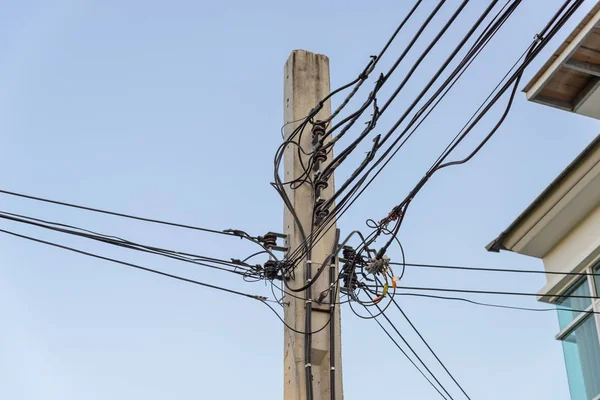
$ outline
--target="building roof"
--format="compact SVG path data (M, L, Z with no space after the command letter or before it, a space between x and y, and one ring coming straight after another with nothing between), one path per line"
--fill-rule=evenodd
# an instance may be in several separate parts
M495 252L502 250L509 250L541 258L592 210L600 204L600 136L599 134L524 211L499 236L486 246L487 250Z
M524 88L528 100L564 110L600 119L600 0L576 27Z

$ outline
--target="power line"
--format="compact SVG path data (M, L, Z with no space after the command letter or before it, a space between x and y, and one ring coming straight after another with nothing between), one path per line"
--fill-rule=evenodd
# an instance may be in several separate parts
M264 302L269 301L265 296L253 295L230 289L206 283L157 270L145 267L135 264L103 256L66 246L51 242L5 230L0 229L0 232L17 237L59 248L80 254L115 263L132 268L182 281L209 288L257 300Z
M145 245L129 241L118 237L101 234L81 228L69 225L58 223L12 213L8 213L0 211L0 218L30 225L62 233L82 237L93 240L116 246L170 258L232 273L244 276L248 275L249 270L244 270L250 266L241 261L237 262L171 250ZM84 233L49 225L56 225L75 229L83 231ZM206 263L219 264L233 269L233 270Z
M409 290L424 291L439 291L444 292L467 293L476 294L499 295L524 296L541 296L540 294L534 293L521 292L499 291L474 290L468 289L439 288L416 287L402 286L397 286L397 289ZM571 298L600 299L599 296L590 296L571 294L566 295L565 293L560 294L554 293L552 294L542 294L546 296L564 298L568 297ZM379 287L374 285L362 285L370 288L373 287Z
M600 276L598 273L576 272L541 271L539 270L522 270L502 268L488 268L476 267L460 266L437 264L407 263L390 262L391 265L399 265L411 267L422 268L444 269L473 271L486 272L520 273L535 274L570 276L579 276L583 277L592 276Z
M410 357L408 355L404 349L400 345L386 329L378 319L374 317L373 319L390 339L394 344L411 363L421 374L429 383L440 395L443 399L447 400L448 399L432 381L423 371L422 369L418 367L414 360ZM373 316L370 310L366 310ZM401 335L399 336L403 339Z
M446 372L448 375L467 398L467 399L471 400L470 396L466 392L463 387L459 383L434 351L429 344L409 318L402 308L397 304L396 300L392 296L391 301L393 303L415 332L431 353Z
M472 122L468 123L468 127L461 131L454 142L448 150L439 158L425 175L411 191L401 203L393 208L389 215L400 216L399 220L394 229L393 236L398 234L407 206L430 178L436 171L447 166L461 164L466 162L471 159L496 132L499 127L504 121L511 107L516 90L525 68L535 58L548 42L564 24L573 13L581 4L582 0L577 1L569 7L567 11L561 16L562 12L572 0L567 0L546 25L530 46L524 61L483 109L474 119L472 116ZM511 85L514 85L505 111L498 122L483 140L470 155L463 159L458 161L443 163L447 157L491 108ZM383 255L393 240L389 239L386 243L378 252L378 259Z
M316 236L326 230L325 226L336 217L338 218L345 213L348 209L372 182L387 163L382 166L374 177L372 177L365 187L347 204L350 199L363 183L370 173L389 152L411 127L417 120L419 115L437 98L438 99L413 130L409 136L421 125L424 120L434 109L458 80L501 26L514 10L521 1L516 1L503 15L502 13L508 3L500 10L480 35L467 54L438 90L432 96L424 106L420 109L400 135L400 137L394 141L390 147L359 181L354 187L336 206L327 219L316 232ZM447 65L476 29L492 8L488 7L483 13L453 52L418 97L390 131L385 135L386 140L399 124L414 107L418 101L426 92ZM370 161L368 157L350 179L356 176L357 172L362 171ZM374 151L383 145L383 141L377 141ZM441 97L438 97L443 90L445 90ZM380 117L379 113L375 118ZM392 156L396 154L397 149ZM494 6L494 2L490 6Z
M136 216L117 212L80 205L34 196L9 191L0 189L0 193L43 202L59 205L100 213L132 219L142 221L171 226L206 232L228 236L235 236L240 237L234 233L236 232L227 232L206 228L184 224L149 218Z
M157 270L141 266L137 264L127 262L99 255L70 247L28 236L1 229L0 232L17 237L40 243L99 259L112 262L132 268L186 282L213 289L257 300L268 307L287 328L299 334L307 334L311 335L319 332L326 328L330 322L330 319L320 328L312 332L305 332L299 331L288 325L272 306L268 303L277 301L271 300L264 296L254 295L202 282Z
M592 310L584 310L558 307L554 308L533 308L514 306L481 302L465 298L459 297L440 296L434 295L415 293L396 293L395 296L417 297L435 299L443 300L460 301L470 303L476 305L488 307L508 309L524 311L539 312L549 312L566 311L579 313L600 314L600 313Z

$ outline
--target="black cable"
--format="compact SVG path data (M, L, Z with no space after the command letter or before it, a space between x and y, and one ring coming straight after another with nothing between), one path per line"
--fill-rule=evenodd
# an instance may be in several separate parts
M442 367L458 387L460 389L467 399L471 400L471 399L463 388L448 369L428 343L406 314L402 309L397 303L392 296L392 301L396 307L400 312L412 328Z
M444 88L444 86L451 82L455 75L461 70L459 77L460 77L466 68L462 69L465 65L470 65L469 62L473 60L479 53L479 52L491 37L496 32L498 27L494 25L496 20L498 24L502 24L507 17L506 16L497 20L498 16L506 6L506 4L499 12L496 16L480 36L476 43L469 52L469 53L463 60L456 68L454 72L447 78L445 82L438 90L430 99L426 104L430 104L440 93ZM469 32L465 36L459 45L455 49L453 53L448 57L444 66L438 70L436 74L419 97L420 98L424 95L428 88L439 75L443 70L445 66L453 58L456 53L464 44L479 25L492 8L488 7L473 26ZM336 209L329 215L329 220L323 223L322 227L326 226L333 218L339 214L338 210L342 209L350 198L354 192L351 191L336 207ZM367 176L374 168L380 162L377 162L361 180L356 186L354 190L357 190L360 185L362 185ZM345 212L354 202L366 188L365 186L360 192L344 209L344 210L341 214L345 213ZM423 107L415 116L421 115L424 109ZM410 127L409 125L404 131L401 135L402 137ZM398 138L392 145L389 149L393 148L398 141ZM373 177L367 185L368 187L375 177ZM511 12L515 10L512 8L506 12ZM385 157L389 151L388 151L381 157ZM364 168L362 166L358 168L361 170ZM413 106L416 105L416 102L413 102ZM411 124L416 120L413 117L413 121ZM493 29L489 28L491 27L496 27ZM452 84L456 83L456 79ZM389 131L387 136L385 137L389 137ZM518 5L517 1L514 3ZM381 143L377 145L380 147ZM382 167L377 174L381 171ZM436 105L440 102L438 101ZM432 110L428 111L431 112Z
M411 363L421 374L429 383L440 395L444 400L448 399L440 390L423 371L422 369L418 367L414 360L413 360L393 337L385 328L379 320L375 317L371 319L373 319L380 327L390 339L394 344ZM403 337L398 333L401 339L403 339L404 343L407 344ZM368 312L372 315L371 311L367 309Z
M480 302L460 297L454 297L430 295L426 294L412 293L397 293L398 296L418 297L435 299L460 301L482 306L516 310L538 312L547 312L566 311L579 313L596 314L600 314L600 313L592 310L584 310L565 308L555 307L557 308L531 308L496 304Z
M341 163L358 145L375 126L375 122L386 110L405 86L421 63L454 22L466 5L469 0L464 0L452 15L414 63L394 92L387 101L381 110L374 115L371 123L348 148L344 150L327 165L323 171L324 176L331 173L334 165ZM409 45L405 49L401 56L394 65L388 74L382 78L377 88L379 90L403 58L427 25L439 10L444 2L440 2L428 17ZM357 174L355 173L348 179L342 185L326 203L328 205L332 204L340 193L350 184ZM376 145L380 148L393 132L387 133L381 141ZM331 143L335 143L345 132L343 130ZM441 73L450 61L450 58L447 62L438 72ZM370 98L365 105L369 104L371 100Z
M79 205L32 196L0 189L0 193L29 199L59 205L95 212L132 219L137 220L154 223L189 229L229 236L237 236L231 233L226 233L222 231L199 227L190 225L182 224L160 220L142 217L95 208Z
M477 117L473 121L467 130L462 134L461 139L453 144L450 151L458 145L458 144L489 110L506 90L514 83L515 83L507 109L498 124L495 126L482 143L485 144L496 131L504 119L512 102L517 85L525 68L554 35L558 30L581 4L581 0L573 4L567 12L562 16L557 24L552 26L560 12L558 12L542 31L544 34L547 30L551 31L539 41L536 40L530 49L524 62L506 82L500 91L494 97ZM443 167L454 164L441 164L450 152L447 152L414 188L405 199L404 201L394 208L390 214L394 214L397 210L401 210L403 206L410 202L414 196L423 186L434 172L442 166ZM389 240L380 250L379 254L383 254L391 242ZM483 145L479 145L475 150L465 161L465 162L477 153ZM564 9L571 0L567 0L561 9ZM399 225L397 225L395 232L397 235L399 229Z
M367 99L359 109L354 113L341 120L326 133L330 135L342 126L345 128L332 139L329 145L331 145L343 137L348 130L358 119L375 99L378 92L386 81L388 80L412 48L416 42L443 5L446 0L440 0L434 9L430 13L413 36L407 45L405 45L403 51L385 75L381 76L376 85L374 90L370 94ZM339 159L341 154L332 160L332 163ZM412 16L413 9L408 17ZM343 126L343 125L349 122L349 125ZM327 166L324 171L328 170Z
M55 223L35 218L22 216L18 214L8 213L0 211L0 218L43 228L63 233L86 238L121 247L157 255L224 271L240 275L246 274L235 270L237 268L249 267L240 263L187 253L181 252L149 246L133 242L114 236L105 235L84 229L64 224ZM47 225L45 224L51 224L68 227L81 230L89 233L84 233ZM235 268L233 270L206 263L209 262Z
M404 52L401 56L396 62L390 71L387 76L389 79L389 76L396 68L401 60L405 56L409 49L425 27L437 12L445 0L441 0L437 6L427 19L425 23L420 29L417 35L413 39L410 45L406 48ZM420 3L420 0L413 8L401 23L397 30L392 36L380 54L381 57L385 52L397 34L407 21L412 15ZM295 211L291 209L288 205L289 201L285 193L282 189L278 191L280 195L292 213L295 218ZM281 158L280 160L275 162L276 179L276 184L279 179L277 171L278 171ZM306 247L306 235L303 235L303 246ZM364 107L360 113L367 107L371 100L369 100ZM339 124L330 130L329 134L334 131ZM300 223L299 227L301 228L301 234L304 233ZM374 65L378 60L378 58L375 58ZM298 128L291 134L294 135L298 129ZM283 151L281 149L281 156L283 155ZM340 138L338 136L336 140ZM333 140L332 142L329 144L333 144ZM299 221L297 219L297 224ZM345 122L345 120L341 122Z
M32 237L1 229L0 232L39 243L59 248L80 254L107 261L144 271L163 276L209 288L241 296L250 298L264 302L269 300L263 296L253 295L233 290L202 282L172 274L157 270L152 269L135 264L107 257L66 246L46 241Z
M268 307L287 328L299 334L305 334L306 332L299 331L288 325L284 320L268 302L277 302L274 300L270 300L263 296L253 295L213 285L187 278L148 268L135 264L114 259L87 252L73 248L31 237L0 229L0 232L8 234L17 237L25 239L55 247L96 258L112 262L159 275L186 282L242 296L254 299L259 301ZM329 320L325 325L314 332L310 332L310 334L315 334L326 328L329 323Z
M600 299L600 296L590 296L570 294L552 293L553 294L548 293L542 294L522 292L496 291L477 290L465 289L441 288L415 287L401 286L397 286L397 289L423 291L439 291L444 292L467 293L477 294L498 295L527 296L542 296L564 298L568 297L571 298ZM368 287L376 287L376 285L364 285Z
M550 275L573 276L580 276L584 277L591 276L600 276L598 273L576 272L563 272L551 271L529 270L520 270L501 268L487 268L475 267L459 266L445 265L433 264L411 263L402 263L390 262L391 265L403 265L411 267L424 268L444 269L489 272L521 273Z
M422 0L418 0L398 26L386 43L383 48L377 56L371 56L373 57L371 61L367 66L364 71L359 77L359 79L352 91L342 102L331 115L323 122L330 122L336 117L358 91L371 72L375 69L376 65L386 52L404 26L411 17L422 2Z
M450 76L446 80L438 90L429 100L417 113L416 115L422 114L425 109L440 93L443 89L444 92L438 99L412 131L392 154L390 158L396 155L399 149L425 120L425 119L436 107L458 80L501 26L519 3L515 2L500 18L500 15L508 3L501 9L484 30L464 59ZM341 212L331 213L337 215L343 215L347 210L366 189L373 181L389 161L389 159L379 170L375 176L371 178L367 184ZM355 190L357 190L377 164L375 164L355 186ZM341 210L347 199L351 197L352 193L349 193L344 200L335 208ZM400 135L402 137L411 126L409 125ZM391 149L398 142L398 138L390 148ZM445 86L452 81L451 86ZM461 71L456 75L457 71Z
M440 169L447 166L461 164L466 162L472 158L495 133L505 120L512 106L513 102L522 74L522 71L517 77L514 83L512 91L509 97L508 103L504 112L499 120L479 146L466 158L460 161L451 163L441 164L444 160L446 156L442 157L439 161L440 165L430 170L413 189L407 196L404 201L394 208L391 214L396 214L398 210L402 210L402 219L407 211L401 209L406 208L416 195L435 172ZM494 103L490 103L488 108L475 119L467 130L463 134L461 138L449 149L447 156L451 152L479 121ZM392 241L391 239L380 249L380 254L384 254ZM396 227L393 237L396 236L400 228L401 224L399 223ZM381 168L385 167L386 162ZM388 162L392 159L389 157Z

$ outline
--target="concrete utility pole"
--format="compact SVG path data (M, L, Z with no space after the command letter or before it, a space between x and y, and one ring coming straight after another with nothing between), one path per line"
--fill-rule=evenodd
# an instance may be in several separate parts
M310 336L310 364L305 353L305 335L293 332L286 327L284 341L284 400L307 400L306 372L312 379L313 400L331 400L331 381L334 382L334 400L343 400L341 361L341 343L339 306L335 306L331 321L334 332L334 348L330 348L330 326ZM330 93L329 61L326 56L302 50L294 50L285 64L284 75L284 115L285 123L304 119L321 100ZM305 323L306 314L310 315L311 331L315 331L327 324L330 318L331 309L328 295L321 305L316 302L307 303L304 299L306 292L293 293L297 298L287 295L284 300L288 304L284 308L284 316L286 324L301 332L306 332ZM288 282L290 287L297 288L305 285L308 267L311 278L336 245L336 226L334 223L312 250L310 263L305 259L300 263L295 271L295 279ZM286 184L286 191L307 235L313 230L312 217L315 194L310 184L305 184L293 190ZM298 178L304 172L300 157L306 166L308 157L299 154L295 145L288 145L284 152L284 179L288 181ZM302 242L300 231L290 211L286 208L284 214L284 231L287 235L289 252L293 252ZM338 267L334 258L310 288L312 298L316 298L329 287L330 264L334 264L334 276L338 277ZM307 152L312 151L311 125L309 124L301 137L300 145ZM328 186L320 191L320 198L330 199L334 191L333 173L327 182ZM324 120L331 115L331 102L327 101L314 120ZM301 121L286 125L284 132L286 140ZM333 155L331 151L321 166L328 164ZM335 368L331 368L330 357L333 357ZM339 303L339 293L335 297L335 303ZM329 375L333 369L334 375Z

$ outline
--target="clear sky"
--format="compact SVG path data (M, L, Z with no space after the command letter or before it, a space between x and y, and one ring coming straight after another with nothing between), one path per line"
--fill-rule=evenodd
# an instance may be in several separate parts
M239 228L256 235L282 228L282 203L270 186L273 154L279 143L282 118L283 65L292 49L303 48L330 56L333 87L353 79L380 49L413 1L248 1L39 1L3 1L0 16L0 188L119 211L220 229ZM0 399L275 399L282 397L283 325L260 303L2 235L0 239ZM511 114L496 136L472 162L437 174L412 203L400 236L410 262L541 269L541 261L517 255L486 253L485 248L598 133L597 121L527 102L519 92ZM473 399L530 399L563 400L569 397L555 313L527 313L430 299L400 298L400 304ZM382 218L411 188L563 0L526 0L439 109L339 223L343 233L364 226L365 218ZM383 398L428 399L439 398L372 321L359 320L346 308L342 309L345 399ZM0 209L68 223L142 242L217 257L245 257L253 248L240 240L104 216L0 195ZM247 284L234 275L130 252L2 221L1 227L252 293L270 293L262 283ZM405 285L537 292L544 285L544 276L497 275L408 269ZM473 0L435 53L429 57L381 125L389 124L423 85L486 4ZM527 71L522 86L595 2L589 0ZM389 315L442 379L443 374L396 311ZM532 298L476 297L480 300L529 307L545 306ZM501 106L485 120L460 152L464 155L501 112ZM438 28L459 1L449 0L435 21ZM354 158L336 172L339 183L360 159ZM397 55L410 38L406 32L389 51ZM422 20L434 2L426 0L415 21ZM418 43L421 50L432 36L429 30ZM462 399L445 376L446 386ZM397 249L389 255L399 261Z

